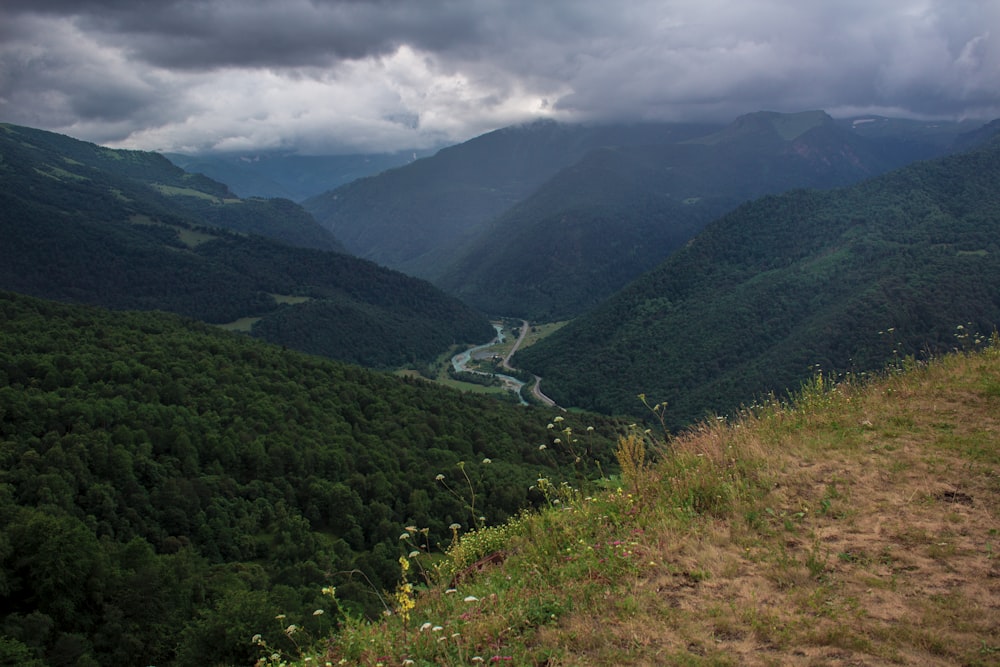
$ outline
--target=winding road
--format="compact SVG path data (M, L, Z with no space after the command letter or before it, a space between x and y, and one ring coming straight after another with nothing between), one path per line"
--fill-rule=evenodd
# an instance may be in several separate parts
M514 343L511 349L502 360L502 367L510 371L518 370L511 366L509 362L514 353L519 349L525 338L529 328L529 322L523 319L519 337ZM532 393L535 398L544 404L551 407L558 407L553 399L541 392L540 387L541 379L538 375L531 374L535 381L532 387Z

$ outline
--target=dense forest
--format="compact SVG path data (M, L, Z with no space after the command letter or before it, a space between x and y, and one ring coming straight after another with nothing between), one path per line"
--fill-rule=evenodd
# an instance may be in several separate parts
M486 318L424 282L338 252L277 242L261 235L268 228L280 237L282 228L302 240L304 227L325 234L305 211L288 200L233 200L224 186L201 176L185 174L157 154L110 150L50 133L4 125L0 134L0 172L5 182L0 194L0 288L46 298L122 309L165 310L216 324L245 319L256 323L253 334L289 347L378 368L430 361L455 343L488 341L493 331Z
M406 526L420 527L432 552L451 542L453 522L465 529L496 523L540 499L530 490L539 476L576 481L575 453L592 473L600 459L607 469L615 423L592 415L567 419L581 436L573 454L554 443L550 411L511 405L297 353L167 314L103 311L0 292L0 608L0 663L68 665L251 663L256 655L251 636L274 628L276 613L317 633L329 631L339 612L323 600L322 587L336 586L338 600L360 613L379 613L379 594L398 579L399 535Z
M637 413L643 410L638 393L668 404L667 419L676 428L716 412L727 413L770 392L782 394L813 374L864 373L908 355L921 356L976 342L976 334L987 336L1000 322L1000 145L994 142L978 150L917 164L849 188L826 192L802 190L749 203L708 226L696 239L590 314L573 321L547 339L516 354L514 363L545 377L545 391L561 405L573 405L610 413Z

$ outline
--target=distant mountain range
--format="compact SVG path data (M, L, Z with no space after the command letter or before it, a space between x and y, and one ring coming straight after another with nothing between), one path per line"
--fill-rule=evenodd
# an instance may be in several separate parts
M945 154L965 126L953 123L923 123L872 117L837 122L821 111L790 114L759 112L741 117L727 126L655 124L589 127L543 122L493 132L400 168L360 180L304 202L304 206L353 253L430 280L479 309L540 320L570 318L593 307L692 238L705 224L750 198L800 187L827 188L853 183L913 161Z
M202 174L227 185L239 197L285 198L300 201L336 188L357 179L407 164L432 152L425 150L405 150L391 153L336 155L302 155L268 151L248 153L215 153L192 155L177 153L164 153L171 162L189 172Z
M226 186L199 175L187 174L156 153L112 150L40 130L2 124L0 128L0 173L4 186L0 194L0 288L51 299L123 309L166 310L214 323L242 322L254 335L298 349L371 366L394 366L432 359L455 342L488 340L493 331L485 317L422 281L337 251L342 246L303 209L289 200L237 199Z
M714 412L727 413L770 392L780 394L817 374L861 373L882 369L887 362L981 343L1000 323L1000 125L995 122L969 140L981 145L967 152L915 164L850 187L828 191L802 190L749 202L706 227L695 239L590 313L571 322L550 337L516 354L514 363L544 377L545 391L561 404L611 413L636 414L644 409L637 396L647 394L651 403L666 402L669 426L680 427Z

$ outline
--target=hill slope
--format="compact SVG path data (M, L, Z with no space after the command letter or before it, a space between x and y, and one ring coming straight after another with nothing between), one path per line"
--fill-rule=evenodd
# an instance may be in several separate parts
M952 348L958 324L968 333L988 333L1000 323L1000 190L1000 149L995 142L985 149L915 165L847 189L828 192L800 191L750 202L707 227L695 240L587 316L578 319L540 343L518 353L514 363L545 377L545 391L561 405L574 405L607 412L635 413L643 408L636 397L641 392L670 405L670 425L675 427L700 419L711 411L728 412L771 391L780 393L796 385L818 367L829 373L858 372L879 368L893 356Z
M809 385L793 405L767 405L729 425L713 421L664 444L633 435L621 441L620 456L633 464L617 489L562 494L562 502L505 526L467 538L449 552L441 581L412 600L413 606L377 624L349 623L328 648L305 653L316 664L466 664L473 662L585 667L603 665L991 665L1000 654L1000 562L996 557L996 517L1000 505L1000 339L986 353L954 355L868 384ZM660 455L651 465L637 458L642 451Z
M568 319L593 307L645 271L651 269L697 233L707 223L751 198L801 187L828 188L847 185L900 166L914 158L915 147L906 152L859 136L820 111L791 114L760 112L742 116L721 130L682 142L608 148L595 150L542 185L534 194L495 220L436 283L479 309L545 321ZM922 157L939 154L940 147L924 143Z
M62 135L26 127L0 124L0 153L3 157L3 172L6 191L58 207L61 203L87 210L95 206L107 207L109 197L149 211L167 210L187 218L194 224L217 226L239 232L258 234L293 245L327 250L344 251L339 242L300 207L287 200L239 199L224 185L199 174L185 172L157 153L109 149Z
M427 283L341 253L292 246L243 233L288 226L300 241L303 237L296 221L306 221L329 240L329 236L298 206L287 200L233 200L222 184L184 173L156 154L111 150L45 132L11 126L0 127L0 170L5 186L0 193L0 288L52 299L123 309L160 309L216 323L255 322L255 334L291 347L365 365L385 367L432 359L456 342L489 340L493 330L485 318Z
M322 587L336 585L343 609L375 614L382 610L379 593L396 582L400 531L417 523L427 544L448 543L454 534L449 525L495 524L538 499L528 490L542 471L573 465L559 450L539 451L539 443L551 442L544 412L296 353L163 313L113 313L95 308L71 306L0 292L0 663L22 665L183 665L252 664L257 654L250 637L271 628L278 609L312 632L325 632L337 622L339 607L323 601ZM609 460L611 424L598 418L586 457Z
M302 204L354 254L413 275L433 280L454 258L455 251L478 234L490 220L531 193L547 179L597 146L675 142L708 132L707 126L660 124L616 126L569 126L547 120L530 124L505 128L442 150L431 157L354 182L308 200Z

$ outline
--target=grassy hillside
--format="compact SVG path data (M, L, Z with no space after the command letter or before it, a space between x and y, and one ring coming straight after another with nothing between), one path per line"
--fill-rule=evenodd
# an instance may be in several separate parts
M633 432L619 441L623 478L609 481L604 489L550 488L550 506L505 525L464 537L437 568L430 587L400 585L391 601L394 613L377 623L348 621L329 646L287 656L311 659L303 664L410 665L487 663L583 667L590 665L995 665L1000 659L1000 567L996 518L1000 504L1000 351L997 338L985 353L958 354L892 371L872 382L848 381L832 387L818 377L804 386L793 403L764 405L730 422L710 421L668 441ZM420 551L404 560L403 574L415 585L426 556ZM264 645L282 633L275 622L259 639Z
M267 232L284 239L282 230L303 243L303 220L328 238L305 211L288 200L238 200L219 183L182 172L157 154L110 150L50 133L4 125L0 129L0 172L5 186L0 191L0 288L41 297L113 308L165 310L219 324L238 322L253 334L289 347L369 366L390 367L430 360L457 342L483 342L493 333L486 318L426 283L351 256L314 247L299 247L254 234Z
M304 355L163 313L117 313L0 293L0 665L187 665L252 664L257 652L249 637L273 624L277 608L311 632L328 632L342 612L379 614L381 590L393 587L398 576L399 535L408 525L419 525L426 545L448 545L459 527L495 525L544 498L530 488L539 476L583 469L545 427L552 414ZM579 415L572 420L580 432L595 427L576 448L593 474L596 459L611 464L612 421ZM321 590L332 585L341 592L335 605L324 601Z
M1000 324L1000 189L1000 147L995 143L980 150L917 164L849 188L829 192L803 191L764 198L743 206L705 228L695 240L592 312L515 356L514 364L544 377L545 391L561 405L575 405L604 412L637 413L643 409L636 396L643 391L655 402L669 403L669 425L677 428L715 412L726 413L767 394L793 388L818 368L833 374L879 369L892 357L946 350L962 344L966 335L987 334Z

